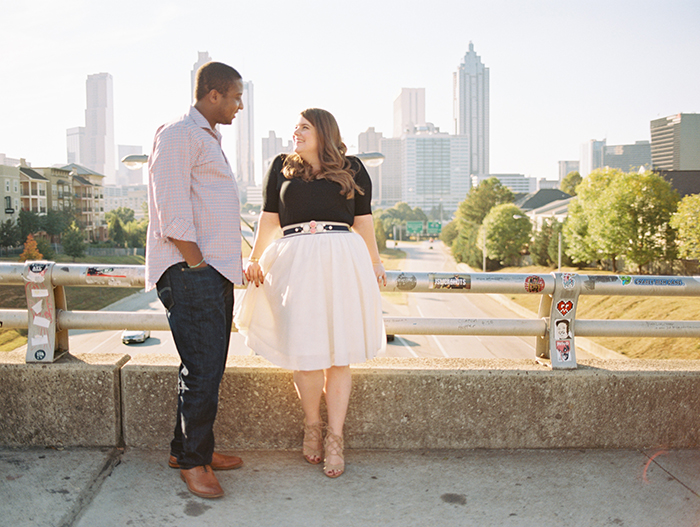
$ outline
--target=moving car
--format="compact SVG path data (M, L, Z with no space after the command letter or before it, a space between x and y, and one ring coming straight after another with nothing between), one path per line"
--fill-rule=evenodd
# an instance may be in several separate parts
M141 343L145 342L150 336L150 330L124 330L121 336L121 339L124 344Z

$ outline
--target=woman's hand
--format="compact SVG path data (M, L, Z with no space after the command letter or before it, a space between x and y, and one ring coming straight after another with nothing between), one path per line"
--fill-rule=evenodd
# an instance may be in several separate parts
M384 286L388 285L387 284L386 272L382 263L378 262L373 264L373 270L379 284Z
M260 266L258 261L249 261L246 266L244 270L245 276L248 281L254 283L258 287L263 283L264 279L264 274Z

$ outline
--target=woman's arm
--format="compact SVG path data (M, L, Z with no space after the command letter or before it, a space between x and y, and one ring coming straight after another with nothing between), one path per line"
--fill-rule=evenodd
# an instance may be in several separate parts
M365 215L355 216L352 229L362 237L368 249L373 265L374 272L377 280L385 286L387 282L386 277L386 272L380 258L375 236L373 217L370 213Z
M280 226L279 213L262 211L260 215L254 244L250 254L248 262L244 269L244 273L248 282L254 282L257 287L264 281L264 274L259 264L259 259L269 244L274 240L277 230Z

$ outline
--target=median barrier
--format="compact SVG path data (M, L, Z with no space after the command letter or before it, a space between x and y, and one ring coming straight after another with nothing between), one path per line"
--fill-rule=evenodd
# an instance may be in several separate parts
M353 387L345 431L346 446L351 449L592 448L698 448L700 442L700 361L618 361L582 360L575 371L556 371L530 360L424 359L380 358L352 367ZM122 446L147 449L167 449L174 428L178 361L176 356L123 356L67 355L50 365L25 365L21 352L4 353L0 365L0 446ZM219 412L215 426L217 449L299 449L302 437L302 414L292 382L292 373L278 368L259 357L231 356L221 384Z

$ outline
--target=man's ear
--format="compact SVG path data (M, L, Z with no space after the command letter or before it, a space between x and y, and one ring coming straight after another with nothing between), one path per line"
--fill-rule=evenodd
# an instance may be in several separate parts
M221 94L215 89L211 89L207 96L206 96L209 102L213 104L216 104L221 97Z

